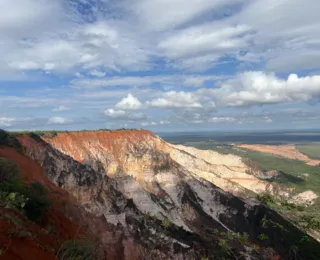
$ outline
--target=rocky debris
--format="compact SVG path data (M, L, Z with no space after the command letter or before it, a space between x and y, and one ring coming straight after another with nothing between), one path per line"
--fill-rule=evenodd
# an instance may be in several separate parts
M310 190L303 192L296 195L292 197L288 202L296 204L306 206L314 204L315 201L318 197L318 195L312 191Z

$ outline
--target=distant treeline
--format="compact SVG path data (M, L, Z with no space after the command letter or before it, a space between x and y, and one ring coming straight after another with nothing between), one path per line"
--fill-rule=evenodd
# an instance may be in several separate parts
M106 129L100 128L102 129L94 130L77 130L73 131L65 130L51 130L37 131L39 130L33 131L14 131L10 132L10 134L16 136L28 134L29 135L31 134L45 137L46 138L52 138L58 135L58 133L78 132L83 132L102 131L106 131L110 132L117 131L135 131L142 130L144 129L132 128L128 128L110 129ZM0 130L0 131L8 133L6 131L2 130Z

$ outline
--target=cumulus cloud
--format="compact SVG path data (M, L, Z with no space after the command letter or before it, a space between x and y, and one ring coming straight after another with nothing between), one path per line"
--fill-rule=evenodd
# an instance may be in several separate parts
M95 77L103 77L107 74L104 72L100 71L96 69L94 70L93 70L89 72L90 74L91 75Z
M142 107L142 103L135 97L131 94L129 93L127 97L123 98L120 102L117 103L115 107L118 109L127 110L136 110L141 108Z
M117 120L121 120L136 121L143 120L147 118L148 117L144 114L140 112L132 113L123 110L119 110L111 108L105 111L105 115L112 119Z
M67 118L57 116L49 118L47 123L51 125L64 125L72 123L72 120Z
M68 111L71 109L69 107L62 105L60 105L56 107L51 111L56 112L63 112Z
M182 91L178 92L174 91L170 91L163 94L162 97L147 102L148 105L152 107L169 108L200 108L203 106L198 102L198 98L190 92L184 92Z
M299 77L295 74L290 74L287 79L281 79L272 73L266 73L259 71L254 71L252 72L246 72L238 75L234 78L223 83L219 89L215 89L211 91L213 97L218 98L221 106L243 106L265 104L271 104L298 101L310 101L314 99L318 99L320 96L320 76L313 76Z
M16 121L16 119L15 118L1 117L0 118L0 127L9 127L13 125Z
M108 108L105 112L106 115L113 118L122 118L126 117L127 113L126 112L122 110L109 109Z

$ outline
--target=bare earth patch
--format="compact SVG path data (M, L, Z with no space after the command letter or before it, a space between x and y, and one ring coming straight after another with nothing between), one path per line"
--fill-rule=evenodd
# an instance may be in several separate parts
M314 166L320 164L320 160L314 160L303 154L293 145L259 145L243 144L238 146L238 147L260 152L273 154L276 155L291 159L294 159L302 161L311 166Z

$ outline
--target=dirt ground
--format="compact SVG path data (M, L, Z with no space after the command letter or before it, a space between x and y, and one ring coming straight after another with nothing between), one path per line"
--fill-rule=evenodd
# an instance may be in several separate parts
M303 161L307 164L313 166L320 164L320 160L314 160L303 154L293 145L259 145L243 144L238 146L238 147L261 152L268 153L280 156L291 159L295 159L298 160Z

